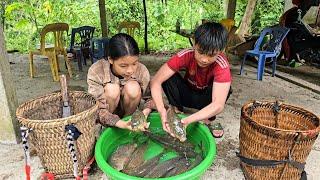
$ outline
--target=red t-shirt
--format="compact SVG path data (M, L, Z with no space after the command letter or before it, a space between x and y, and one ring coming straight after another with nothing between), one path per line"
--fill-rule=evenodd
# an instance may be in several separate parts
M186 73L184 77L192 88L195 89L201 90L211 85L212 85L213 81L221 83L227 82L231 82L232 79L230 70L230 66L227 57L223 52L218 55L220 56L217 60L207 67L203 68L198 66L194 56L195 53L193 49L185 49L176 54L172 58L167 61L167 65L173 70L177 72L182 69L186 69Z

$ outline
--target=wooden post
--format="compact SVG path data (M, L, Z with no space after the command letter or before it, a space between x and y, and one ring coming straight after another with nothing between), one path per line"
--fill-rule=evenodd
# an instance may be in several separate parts
M148 32L147 23L148 25L147 19L147 15L146 4L146 0L143 0L144 16L145 23L144 34L144 39L145 49L145 53L148 54L149 52L148 48L147 33L148 35L147 30Z
M282 12L285 12L293 7L293 5L292 0L285 0L284 3L284 11Z
M316 24L319 28L320 24L320 5L319 3L318 10L316 19L315 26Z
M245 13L244 14L239 28L237 29L239 29L238 34L240 37L244 37L244 35L248 33L252 18L253 13L257 2L257 0L248 0L248 1Z
M4 37L2 25L0 25L0 142L5 143L17 143L19 140L19 128L17 120L15 116L15 112L18 104L15 87L13 84L12 76L10 70L10 66L5 46L5 42Z
M230 19L234 19L235 15L236 4L236 0L228 0L227 14L227 18Z
M108 29L106 17L105 1L106 0L99 0L99 6L100 18L100 22L102 33L102 37L108 37Z

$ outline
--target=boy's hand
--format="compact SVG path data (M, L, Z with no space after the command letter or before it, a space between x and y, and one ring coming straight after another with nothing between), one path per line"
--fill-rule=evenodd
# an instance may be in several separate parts
M167 114L166 109L163 110L159 112L161 118L163 130L169 133L170 135L170 129L168 125L167 118Z
M188 117L184 118L181 120L181 122L184 126L186 128L190 123L187 118Z
M147 118L149 114L150 114L152 110L149 108L144 108L146 109L142 109L144 110L142 111L146 118Z

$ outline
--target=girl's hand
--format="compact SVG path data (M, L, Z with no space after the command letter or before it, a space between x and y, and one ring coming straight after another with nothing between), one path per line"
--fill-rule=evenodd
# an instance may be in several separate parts
M124 129L132 130L131 123L131 121L126 121L120 120L114 125L119 128Z

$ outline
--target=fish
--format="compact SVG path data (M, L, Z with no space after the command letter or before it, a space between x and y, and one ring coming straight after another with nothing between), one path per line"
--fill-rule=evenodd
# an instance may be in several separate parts
M143 177L147 175L153 168L158 165L159 161L163 154L162 152L161 154L160 154L156 156L151 159L147 160L144 164L138 167L125 171L126 174L133 176Z
M143 112L138 109L132 114L131 119L131 127L133 131L144 131L147 124L148 127L147 119L143 113Z
M202 162L203 160L202 156L200 154L196 154L198 155L195 157L195 159L188 168L187 171L188 171L194 168Z
M181 158L180 160L175 163L174 168L167 173L165 177L169 177L173 176L186 172L191 164L190 163L188 160L188 159L185 158Z
M133 143L135 144L128 144L122 145L117 148L115 152L114 151L108 160L108 162L113 168L118 170L121 171L130 159L130 157L137 147L137 144Z
M144 154L147 149L148 145L147 143L143 143L143 144L137 147L136 149L131 155L129 160L125 166L123 170L123 172L126 172L127 170L135 168L142 165L145 161L144 158Z
M176 157L166 161L159 164L149 171L147 175L143 177L148 178L158 178L165 177L168 172L173 169L177 161L178 161L183 157L179 156L177 157Z
M152 140L158 142L167 148L170 149L174 150L181 155L186 156L184 157L192 158L196 157L197 154L196 154L194 145L191 143L187 141L183 142L181 142L178 140L168 135L157 135L152 133L148 131L145 131L144 134L150 138Z
M181 120L177 115L174 110L173 106L170 106L167 112L167 119L168 123L171 133L182 142L186 141L187 137L186 136L186 127L182 124Z

